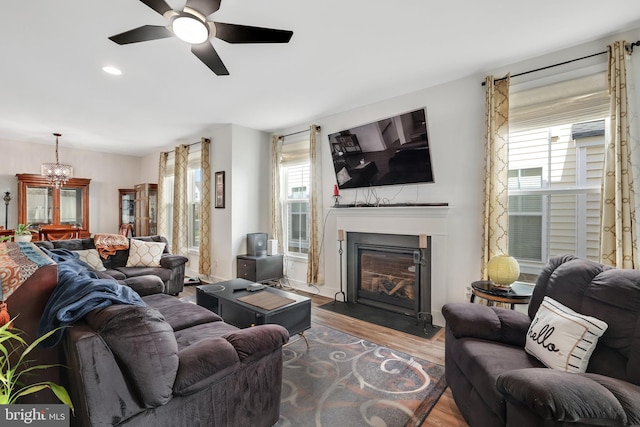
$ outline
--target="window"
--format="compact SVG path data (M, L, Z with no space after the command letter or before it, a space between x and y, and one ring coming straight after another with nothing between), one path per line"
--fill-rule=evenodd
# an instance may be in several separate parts
M190 162L188 169L188 179L187 183L188 195L188 225L189 247L192 248L198 248L200 241L200 219L201 191L202 187L200 163L198 155L197 162Z
M200 163L200 151L189 152L189 162L187 168L187 203L188 243L190 251L199 248L200 238L200 213L202 185ZM170 245L172 236L173 222L174 184L174 170L173 157L170 156L168 161L167 174L164 178L164 195L166 218L166 224L167 238Z
M604 134L574 140L571 132L574 123L550 127L510 133L509 149L509 253L522 262L543 263L551 256L569 253L596 260L598 256L600 217L599 205L601 177L604 160ZM600 120L601 127L604 132L604 120Z
M522 272L538 273L549 257L569 253L594 260L598 259L600 232L600 196L606 137L605 132L608 109L608 95L606 87L606 74L600 73L577 79L515 93L510 96L510 111L508 203L509 225L509 253L519 260Z
M308 162L283 166L284 187L286 192L283 211L285 220L284 237L286 243L285 250L292 254L307 255L309 246L309 202L310 180L310 164Z

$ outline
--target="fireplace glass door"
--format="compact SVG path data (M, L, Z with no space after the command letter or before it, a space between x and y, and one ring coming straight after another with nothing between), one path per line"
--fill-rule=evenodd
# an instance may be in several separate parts
M419 252L402 248L368 249L361 247L359 251L359 278L358 303L381 307L394 311L414 316L418 311L419 301L419 277L420 259Z

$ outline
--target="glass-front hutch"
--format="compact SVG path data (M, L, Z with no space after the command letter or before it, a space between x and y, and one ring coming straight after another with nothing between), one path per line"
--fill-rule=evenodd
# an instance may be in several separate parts
M147 236L157 234L157 184L146 183L144 184L138 184L134 186L135 193L134 224L134 232L136 236Z
M56 188L50 185L44 176L33 174L18 174L18 223L31 224L32 229L44 226L72 227L80 229L80 237L90 237L89 224L89 189L90 179L78 178L71 178L62 188Z

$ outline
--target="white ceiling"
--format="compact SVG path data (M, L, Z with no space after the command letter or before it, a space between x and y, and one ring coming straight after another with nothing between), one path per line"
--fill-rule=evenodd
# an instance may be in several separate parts
M61 132L60 146L142 156L184 142L194 142L218 124L233 123L267 132L309 122L313 119L471 75L481 75L488 70L640 26L640 0L540 0L536 1L500 0L399 0L394 2L375 0L223 0L220 9L209 18L216 21L292 30L294 34L289 44L232 45L216 39L214 46L231 74L217 77L191 53L187 44L173 38L119 46L107 37L145 24L165 25L161 15L137 0L15 0L3 3L0 36L0 140L54 144L53 132ZM124 74L116 78L100 70L106 64L118 66ZM185 0L167 0L173 9L182 9Z

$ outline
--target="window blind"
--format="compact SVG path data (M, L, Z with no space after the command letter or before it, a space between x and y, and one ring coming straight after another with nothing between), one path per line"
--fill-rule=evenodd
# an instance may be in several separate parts
M555 126L567 123L584 122L609 116L609 96L606 72L601 72L592 75L510 94L510 101L509 122L510 132L524 131L530 129Z

